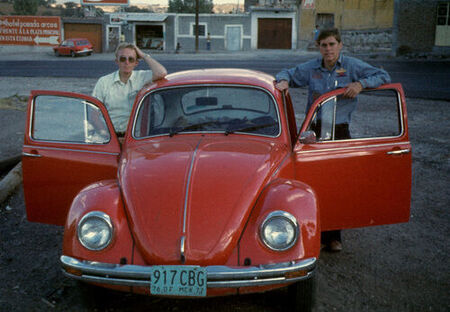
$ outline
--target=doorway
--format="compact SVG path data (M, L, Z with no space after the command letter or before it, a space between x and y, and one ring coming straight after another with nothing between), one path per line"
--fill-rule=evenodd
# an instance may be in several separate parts
M164 32L163 25L136 25L136 43L139 48L144 49L164 50Z

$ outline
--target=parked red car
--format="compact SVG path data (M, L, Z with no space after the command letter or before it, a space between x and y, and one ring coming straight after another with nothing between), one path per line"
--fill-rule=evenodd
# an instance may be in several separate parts
M160 296L212 296L261 292L288 286L293 311L310 311L313 294L313 280L320 249L320 231L405 222L409 220L411 183L411 146L408 135L405 97L400 84L390 84L360 94L350 127L352 139L340 140L334 138L335 120L346 100L341 98L344 89L335 90L318 98L304 118L297 131L296 117L290 95L276 90L272 76L260 72L236 69L208 69L175 73L147 86L137 95L123 143L119 142L105 106L96 99L86 95L53 91L32 91L29 101L23 153L23 177L28 220L65 226L61 263L66 275L79 280L125 291Z
M59 46L53 47L54 52L56 56L65 55L69 55L73 57L81 55L91 55L93 52L93 47L89 40L85 38L75 38L69 39L63 41Z

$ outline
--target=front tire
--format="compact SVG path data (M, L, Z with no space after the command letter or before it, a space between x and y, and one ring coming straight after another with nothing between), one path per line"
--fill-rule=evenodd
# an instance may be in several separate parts
M76 55L74 51L71 51L71 56L73 59Z
M289 286L288 285L288 289L289 303L290 307L289 311L302 312L311 312L313 308L314 304L315 294L315 278L314 276L304 281L297 282Z
M78 288L77 290L80 296L79 300L82 301L84 306L88 307L88 309L93 311L103 307L108 301L108 298L115 295L114 291L105 288L80 281L77 281Z

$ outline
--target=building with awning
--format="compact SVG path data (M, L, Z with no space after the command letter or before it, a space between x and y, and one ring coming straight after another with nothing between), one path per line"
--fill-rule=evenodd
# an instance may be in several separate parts
M168 51L175 51L178 47L185 51L195 51L195 14L157 13L112 13L104 16L105 26L105 35L106 37L104 51L114 51L119 41L121 40L135 43L138 47L145 49ZM205 50L207 45L208 40L212 50L247 50L251 49L251 20L249 12L241 14L199 14L199 50Z

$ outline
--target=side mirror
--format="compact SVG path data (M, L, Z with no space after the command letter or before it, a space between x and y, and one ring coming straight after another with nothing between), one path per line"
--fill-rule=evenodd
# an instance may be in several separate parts
M316 137L316 135L314 131L310 130L303 132L300 135L299 142L303 144L312 144L317 142Z

